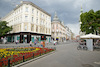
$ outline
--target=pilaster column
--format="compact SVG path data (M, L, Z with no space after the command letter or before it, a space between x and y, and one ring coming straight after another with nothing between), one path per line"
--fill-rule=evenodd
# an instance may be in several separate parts
M21 31L24 31L24 23L21 23Z
M28 23L28 31L31 31L31 23Z

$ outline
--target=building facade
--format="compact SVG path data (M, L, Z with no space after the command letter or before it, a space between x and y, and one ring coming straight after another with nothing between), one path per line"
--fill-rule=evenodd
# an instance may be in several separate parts
M56 12L53 19L53 20L51 24L51 28L52 34L51 32L52 40L56 40L60 42L62 42L66 41L66 28L63 23L64 22L61 22L57 16Z
M17 5L15 9L14 9L7 15L0 20L5 21L9 22L8 23L8 26L12 26L13 30L9 33L7 33L8 42L15 42L17 40L21 43L25 42L28 43L31 41L34 42L36 38L40 43L41 39L41 36L46 36L46 38L48 41L49 43L51 40L51 15L39 7L33 3L28 1L21 1L21 4Z
M69 28L69 27L66 26L66 40L72 40L72 39L73 35L72 37L72 32Z

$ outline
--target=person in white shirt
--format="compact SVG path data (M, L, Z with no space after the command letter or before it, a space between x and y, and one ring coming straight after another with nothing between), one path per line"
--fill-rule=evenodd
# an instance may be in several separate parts
M32 48L32 41L30 41L30 45Z

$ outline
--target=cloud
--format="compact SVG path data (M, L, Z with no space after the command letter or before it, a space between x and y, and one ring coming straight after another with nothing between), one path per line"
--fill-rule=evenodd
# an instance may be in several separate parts
M12 9L13 11L14 6L12 2L11 4L11 0L0 0L0 17L2 17L9 13Z
M80 23L75 23L77 24L66 24L66 26L68 26L72 31L73 33L74 31L75 36L78 35L79 35L79 29L80 31L79 24Z
M74 33L77 34L78 34L79 30L77 32L77 29L79 29L78 26L79 22L79 18L81 6L82 3L83 11L84 12L88 11L92 9L95 11L100 10L100 3L99 5L100 1L100 0L22 0L25 1L30 1L37 5L38 6L46 11L50 14L51 14L52 20L53 18L55 10L56 11L58 16L61 21L65 21L64 22L65 25L69 25L69 29L70 27ZM9 13L13 8L15 8L16 3L17 4L21 4L20 3L21 0L0 0L0 17L2 17Z

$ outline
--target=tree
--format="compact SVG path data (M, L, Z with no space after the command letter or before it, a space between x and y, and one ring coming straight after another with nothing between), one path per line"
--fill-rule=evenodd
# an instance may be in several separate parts
M92 10L91 10L88 12L82 13L80 16L82 24L81 25L81 31L87 33L85 34L93 33L93 34L97 32L98 31L100 33L99 29L100 31L99 27L100 29L100 20L98 23L98 19L100 19L100 10L96 12L95 12Z
M98 24L97 30L99 33L100 35L100 10L96 11L96 17L97 17L96 21Z
M4 21L0 21L0 37L5 35L12 30L12 27L7 26L8 22Z

